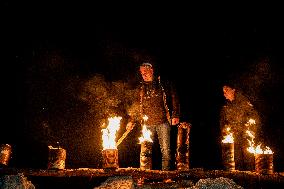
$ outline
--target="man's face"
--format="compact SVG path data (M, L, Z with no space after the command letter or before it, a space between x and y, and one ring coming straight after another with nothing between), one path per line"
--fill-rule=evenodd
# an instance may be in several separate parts
M235 89L232 88L228 86L224 86L223 89L224 97L228 100L233 101L235 98Z
M140 72L144 81L153 81L153 74L154 72L152 67L147 65L145 65L147 66L143 65L141 66L140 67Z

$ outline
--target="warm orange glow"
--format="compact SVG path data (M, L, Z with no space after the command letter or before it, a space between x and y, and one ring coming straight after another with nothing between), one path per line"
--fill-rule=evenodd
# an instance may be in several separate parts
M255 120L250 118L246 124L246 126L248 126L256 124Z
M247 149L250 153L254 153L255 151L255 146L254 139L255 137L251 131L247 130L246 132L250 138L251 139L247 139L249 143L249 147Z
M273 154L273 152L267 145L266 148L264 149L261 148L261 144L260 144L255 148L251 148L249 152L251 153L258 154Z
M273 152L267 145L263 153L266 154L273 154Z
M146 124L143 124L142 131L142 135L143 136L139 137L139 141L140 145L141 143L146 141L149 142L153 142L153 140L151 138L152 133L149 129L148 131ZM143 117L144 122L148 120L148 118L145 114Z
M228 133L225 137L224 135L224 140L223 138L222 143L234 143L233 133L230 133L230 128L228 128L230 127L226 128L226 132Z
M107 128L101 130L103 134L102 135L103 146L103 150L108 149L117 149L115 140L116 138L116 134L120 127L120 119L121 121L122 117L110 117L112 118L108 118L109 123L107 127Z
M256 124L255 120L253 119L249 119L247 123L245 124L248 128L246 132L249 138L250 139L247 139L249 143L249 147L247 148L248 152L255 154L273 154L272 150L268 147L266 145L266 148L264 149L261 148L261 144L260 144L255 147L255 141L254 143L255 136L254 134L250 129L251 126Z
M144 121L147 121L148 120L148 116L146 115L144 115L143 118Z
M147 129L146 125L143 125L142 131L142 135L143 136L139 137L139 141L140 145L141 143L146 141L149 142L153 142L153 140L151 138L152 132L151 131Z
M254 125L256 124L254 119L249 119L247 123L245 125L248 127L246 133L248 135L249 139L247 139L249 143L249 147L247 148L248 152L253 153L255 153L256 150L255 145L255 141L254 143L255 136L253 132L251 131L250 130L250 126Z

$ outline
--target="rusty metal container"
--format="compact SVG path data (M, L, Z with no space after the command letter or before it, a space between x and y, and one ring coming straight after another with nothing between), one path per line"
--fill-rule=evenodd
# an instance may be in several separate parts
M145 141L141 143L140 160L140 168L144 170L146 169L151 170L152 168L152 143L147 141Z
M118 149L104 149L106 150L102 150L103 163L102 166L104 169L114 169L119 168L118 159Z
M56 148L54 148L51 146L49 146L48 159L48 169L65 169L66 152L66 150L60 147Z
M7 144L1 144L0 147L0 164L6 166L8 166L11 156L12 152L12 148L11 145Z
M186 122L181 122L178 126L177 143L176 160L176 164L177 170L184 171L189 170L190 166L189 160L189 156L190 150L189 152L190 138L190 132L191 124Z
M273 174L273 154L255 154L255 170L257 173L264 174Z
M222 143L222 155L223 165L225 170L231 171L235 170L234 152L234 143Z

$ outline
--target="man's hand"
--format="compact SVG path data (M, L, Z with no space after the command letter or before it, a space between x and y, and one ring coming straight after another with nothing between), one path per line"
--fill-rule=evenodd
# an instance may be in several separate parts
M172 118L172 125L175 125L179 124L179 118Z
M132 130L134 126L133 122L128 122L126 126L126 130Z

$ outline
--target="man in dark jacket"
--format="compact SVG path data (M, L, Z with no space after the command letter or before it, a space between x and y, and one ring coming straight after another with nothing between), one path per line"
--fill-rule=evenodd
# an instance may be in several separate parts
M148 118L146 122L147 128L153 133L151 134L157 133L158 138L160 146L162 157L162 170L169 170L170 168L171 155L170 144L170 134L171 126L179 124L180 107L178 97L175 89L172 84L168 83L167 84L162 82L160 76L156 76L154 73L154 68L152 63L148 62L143 62L139 68L140 73L142 77L142 80L139 91L139 114L138 119L143 120L141 119L145 114ZM133 123L131 122L127 124L127 129L132 129Z

